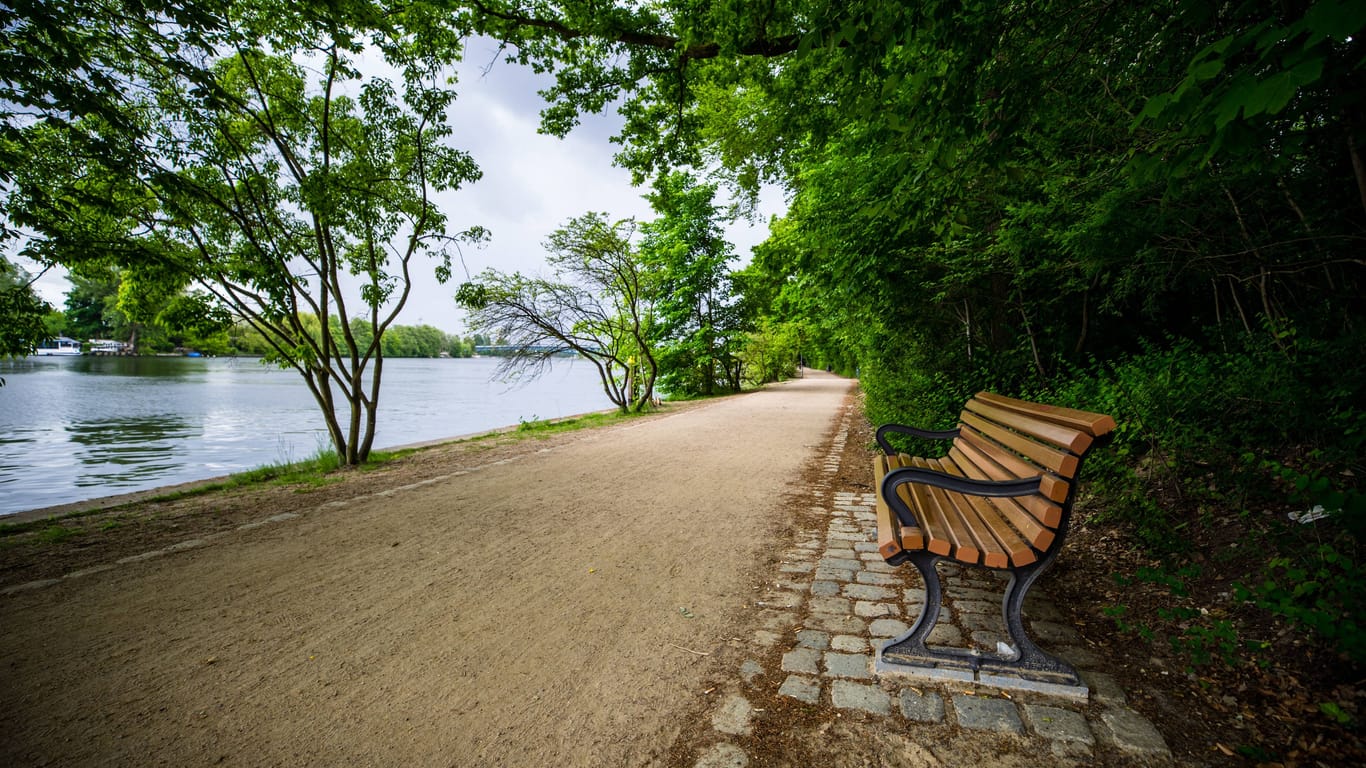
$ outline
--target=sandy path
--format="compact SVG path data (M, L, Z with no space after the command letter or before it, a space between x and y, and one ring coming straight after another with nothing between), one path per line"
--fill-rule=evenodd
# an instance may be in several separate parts
M8 765L640 765L661 761L674 737L700 710L703 687L718 661L704 653L726 646L790 522L781 497L832 430L848 381L814 375L754 394L725 399L659 419L583 433L562 445L515 461L218 540L207 547L0 599L0 763Z

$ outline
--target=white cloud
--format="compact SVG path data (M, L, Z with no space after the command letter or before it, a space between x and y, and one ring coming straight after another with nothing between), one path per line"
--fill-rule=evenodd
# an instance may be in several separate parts
M451 116L455 131L453 144L471 153L485 174L479 182L440 198L452 228L480 225L491 231L491 243L479 249L464 249L464 265L472 276L486 268L537 274L545 269L543 241L569 218L591 211L602 211L612 219L653 216L642 195L646 190L631 186L629 172L611 164L616 147L608 141L620 128L623 119L613 112L589 116L563 140L537 132L542 101L535 92L550 82L549 76L537 75L528 69L500 61L488 66L494 55L494 43L475 40L459 70L460 95ZM463 319L451 300L455 285L440 286L426 279L415 290L404 323L427 322L449 331L461 330ZM767 237L768 218L786 209L780 190L773 188L765 190L755 222L736 221L726 231L742 261L748 261L750 248ZM457 263L452 284L465 279L464 269Z

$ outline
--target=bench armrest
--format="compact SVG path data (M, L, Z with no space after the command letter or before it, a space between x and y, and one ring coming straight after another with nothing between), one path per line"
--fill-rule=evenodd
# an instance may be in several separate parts
M901 467L890 471L884 476L881 486L881 495L904 525L918 526L920 523L903 500L896 492L898 486L911 483L916 483L958 492L967 495L986 497L1010 497L1030 495L1040 491L1041 477L998 481L979 480L917 467Z
M959 429L937 431L927 430L909 426L896 424L886 424L879 427L876 431L876 440L886 455L895 455L896 451L885 438L885 433L892 432L906 434L925 439L940 440L952 439L958 436Z

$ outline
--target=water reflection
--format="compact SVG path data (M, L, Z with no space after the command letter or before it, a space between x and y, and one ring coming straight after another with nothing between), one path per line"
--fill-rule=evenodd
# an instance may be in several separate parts
M173 469L180 462L176 448L201 434L201 430L183 418L164 414L151 418L117 418L80 420L66 426L67 440L76 446L71 455L82 467L74 482L77 487L106 486L113 488L135 485L144 479L158 477Z

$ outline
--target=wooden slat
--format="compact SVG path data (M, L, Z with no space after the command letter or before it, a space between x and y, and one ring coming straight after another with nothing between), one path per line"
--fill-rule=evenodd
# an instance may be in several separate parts
M1020 534L1022 538L1034 548L1042 551L1047 549L1056 537L1056 525L1048 526L1039 520L1037 515L1020 503L1021 499L997 498L987 499L997 510ZM1041 499L1036 496L1024 499Z
M976 399L968 401L965 411L975 413L1003 426L1079 455L1084 453L1096 439L1087 432L1057 424L1046 420L997 407Z
M960 510L954 499L958 494L938 488L931 488L930 492L932 497L938 505L948 525L952 546L950 555L961 562L975 564L980 563L983 553L976 538L973 534L971 517ZM930 468L939 472L949 472L941 460L932 460L928 462Z
M1099 437L1112 431L1116 425L1114 419L1107 415L1038 403L1024 401L987 392L980 392L975 397L981 401L1019 413L1031 414L1064 426L1083 431L1093 436Z
M1036 495L1019 497L985 497L1019 533L1019 537L1035 548L1044 549L1055 537L1054 531L1061 520L1061 508ZM964 476L973 477L975 468L962 462L960 453L955 449L950 451L948 459L956 462L958 471ZM1036 507L1040 509L1040 515L1033 515L1029 507ZM1050 521L1045 523L1044 517Z
M1005 567L1005 560L1016 560L1016 564L1032 563L1037 558L1030 546L1030 540L1021 534L1003 518L986 496L963 496L964 501L970 506L977 521L978 539L982 544L982 552L999 552L998 566L983 558L988 567ZM1015 507L1015 514L1024 519L1020 523L1028 529L1030 538L1046 536L1052 542L1052 534L1041 527L1023 508ZM952 450L940 465L947 473L965 477L972 477L971 469L956 459ZM986 542L984 537L992 538L994 545Z
M988 442L983 445L980 437L973 434L971 429L964 427L960 429L960 436L952 442L949 456L956 454L961 458L955 458L955 463L962 465L964 459L971 462L978 471L971 476L976 478L997 481L1033 477L1043 473L1040 469L1008 454L998 446ZM992 447L1001 460L994 456L988 446Z
M1014 501L1029 512L1034 518L1047 527L1055 529L1061 523L1062 509L1061 505L1041 496L1016 497Z
M908 551L917 551L927 549L924 531L920 527L901 525L893 512L889 508L887 513L896 522L898 531L897 536L901 548ZM907 486L898 487L898 495L911 510L913 515L917 515L918 521L920 512L915 499L910 493ZM909 465L910 457L904 454L886 458L887 471ZM886 505L881 496L881 479L878 479L878 496L880 503Z
M988 568L1005 568L1009 562L1009 556L1006 549L998 539L992 527L993 521L982 516L975 503L982 501L982 497L972 497L948 491L947 496L956 507L967 523L969 531L976 544L976 548L980 553L980 562ZM1022 540L1001 523L1007 530L1007 539L1023 544Z
M1053 496L1063 496L1062 500L1044 495L996 497L993 502L1012 502L1012 504L995 504L1019 530L1026 530L1026 537L1034 547L1040 547L1044 529L1037 529L1038 523L1054 530L1063 520L1063 508L1058 505L1063 503L1067 492L1060 479L1045 472L1044 477L1046 484L1052 484ZM988 480L974 464L967 460L967 456L955 445L949 452L947 458L958 464L965 477L972 477L976 480ZM1052 533L1045 540L1053 541ZM1016 520L1016 515L1025 519Z
M955 443L970 443L979 449L995 463L999 465L1009 478L1024 478L1039 474L1046 469L1068 479L1074 478L1080 466L1080 459L1072 454L1059 451L1049 453L1058 459L1043 468L1023 458L990 436L978 431L973 425L960 425L960 434ZM1018 439L1027 439L1007 431L1006 435ZM981 417L970 416L975 421Z
M988 499L983 497L964 497L972 506L976 514L998 543L1000 548L998 559L994 561L991 557L984 558L984 565L995 568L1005 568L1009 564L1018 567L1037 561L1037 555L1031 546L998 512Z
M952 555L956 542L950 526L949 519L933 494L934 489L922 484L914 483L902 487L909 490L916 503L915 509L924 513L924 517L920 522L927 539L926 547L930 552L944 556ZM932 468L926 459L917 459L910 460L909 466Z

